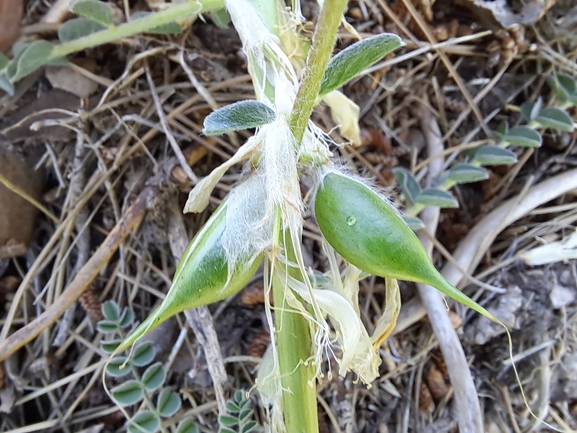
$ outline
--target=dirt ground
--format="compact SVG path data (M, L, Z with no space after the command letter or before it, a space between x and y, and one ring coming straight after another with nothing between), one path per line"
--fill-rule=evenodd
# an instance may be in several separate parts
M191 183L181 163L183 157L199 178L232 156L249 132L214 138L201 135L203 118L212 111L211 101L224 105L253 96L240 41L233 27L219 28L207 16L176 37L142 35L71 55L73 67L49 66L23 80L13 97L0 91L0 172L40 205L36 206L0 187L0 342L50 309L70 287L81 287L79 300L0 364L0 432L125 432L126 419L103 390L101 375L107 356L99 346L104 337L96 328L104 301L113 300L134 310L135 322L143 321L167 291L176 265L170 246L184 226L190 239L243 174L241 165L227 173L216 188L208 211L199 215L180 215ZM444 270L468 248L479 256L466 271L478 280L461 279L460 287L510 328L518 379L512 367L508 338L502 328L461 306L451 304L450 316L464 349L480 402L486 432L577 431L577 272L575 254L545 265L527 265L518 253L552 242L566 240L575 232L577 215L574 187L522 211L523 202L542 181L573 173L577 164L576 132L542 131L543 147L515 149L519 162L510 166L491 166L489 179L453 188L460 208L442 210L436 235L435 264ZM398 200L400 191L392 171L395 166L413 168L426 159L425 117L440 127L447 158L459 158L457 148L482 140L502 122L520 123L519 106L540 96L554 104L545 77L558 72L577 77L577 10L572 0L534 1L533 17L523 2L456 0L350 0L346 19L362 37L389 31L400 35L408 45L344 88L344 92L361 107L361 146L336 148L334 153L359 174L371 178ZM439 343L413 284L401 283L403 306L396 331L382 347L381 376L369 389L350 376L327 375L318 385L320 432L458 432L452 386ZM146 338L156 350L156 359L170 364L166 383L184 399L180 411L163 424L164 431L174 431L176 421L191 416L203 432L217 431L217 403L203 348L184 317L174 318ZM268 346L261 271L242 293L210 307L226 369L225 395L254 386L255 364ZM25 4L21 38L53 38L57 25L38 24L53 9L52 1L31 0ZM384 305L384 280L369 277L361 282L362 319L371 330ZM322 271L326 266L313 217L306 219L303 247L310 265ZM338 142L342 141L326 106L320 105L312 118ZM482 229L494 213L508 203L511 207L502 216L503 227ZM162 129L156 97L180 150L176 152ZM490 9L498 3L505 9L500 20L526 20L505 30ZM318 11L317 2L303 2L303 14L313 22ZM350 45L356 38L342 27L337 50ZM119 236L105 249L99 248L111 232ZM265 414L253 395L257 421ZM76 275L92 275L83 282L75 280ZM144 2L133 1L131 7L145 8ZM121 380L107 378L110 388Z

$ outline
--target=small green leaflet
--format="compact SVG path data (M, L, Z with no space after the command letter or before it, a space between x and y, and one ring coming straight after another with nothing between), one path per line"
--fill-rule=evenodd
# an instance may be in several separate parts
M517 162L517 158L515 154L511 151L507 149L496 146L488 145L482 147L476 151L474 156L473 161L481 165L509 165L513 164Z
M577 105L577 83L574 78L568 75L562 74L558 74L556 75L547 77L547 81L550 86L555 92L556 96L560 101L564 102L569 101L573 106Z
M143 431L149 433L155 433L160 427L160 418L156 414L148 410L144 410L146 411L139 412L130 420L130 424L128 428L128 433L142 433Z
M425 226L422 220L416 217L412 217L404 215L402 215L402 217L405 222L409 227L411 230L416 231L424 228Z
M526 126L519 126L509 130L507 133L502 136L502 140L506 142L516 146L527 147L540 147L542 143L542 139L540 134L536 131Z
M217 110L212 113L205 118L203 133L208 136L212 136L224 134L230 132L252 128L259 127L272 122L276 119L276 113L266 105L260 102L252 100L245 100L228 105Z
M163 363L158 362L148 367L143 374L142 379L142 385L149 391L153 391L161 387L166 379L167 373L162 364Z
M174 392L169 388L165 388L159 393L157 400L157 405L156 407L160 415L165 418L169 418L175 414L180 408L182 403L179 395Z
M70 10L74 13L96 22L106 27L110 27L114 25L113 18L113 11L111 6L107 3L97 0L72 0L70 3Z
M388 54L405 45L401 38L393 34L389 34L385 33L368 38L355 43L337 54L330 60L321 83L319 94L319 98L342 86Z
M463 163L458 163L451 167L448 173L448 179L456 183L469 183L476 182L488 179L489 175L487 171L480 167L475 166L471 164Z
M88 18L76 18L67 21L58 29L58 37L62 43L69 42L102 30L106 29L106 27Z
M417 198L417 203L426 206L430 206L442 208L458 208L458 202L449 192L437 189L426 189L421 192Z
M122 406L129 406L134 404L140 401L143 397L143 390L142 386L139 381L133 380L128 380L112 390L112 395L115 400Z
M176 433L197 433L199 432L198 428L194 422L189 418L186 419L182 421L181 421L177 428Z
M54 48L53 44L44 40L37 40L25 46L25 47L19 56L14 61L7 70L10 75L7 77L14 83L33 72L37 69L51 61L51 55Z
M522 104L520 108L522 117L528 121L533 121L538 115L543 105L543 100L539 97L536 102L526 102Z
M565 132L569 132L573 131L573 122L570 116L564 111L558 108L554 107L549 107L540 111L538 116L534 120L539 123L543 127Z
M413 206L416 202L417 198L420 194L421 190L416 180L411 172L406 169L402 167L396 167L392 169L397 181L401 188L408 206Z

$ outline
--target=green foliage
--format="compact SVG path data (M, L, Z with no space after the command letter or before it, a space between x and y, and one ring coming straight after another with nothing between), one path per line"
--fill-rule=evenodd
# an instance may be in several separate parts
M422 191L417 198L417 203L426 206L431 206L443 208L455 208L459 207L457 200L453 197L451 193L440 189L433 188L429 188Z
M144 342L135 348L130 358L119 356L110 359L106 366L106 374L114 378L131 377L111 390L112 396L117 404L124 407L132 406L144 400L148 408L137 411L133 417L129 419L128 432L141 433L143 430L150 433L154 433L159 430L162 417L168 419L174 416L180 410L182 403L179 395L170 388L163 387L167 377L167 372L161 362L151 364L157 354L150 343ZM125 329L133 324L134 316L132 309L126 307L121 310L116 302L112 301L103 302L101 307L104 319L97 324L97 328L103 333L111 335L122 335ZM177 433L199 433L193 421L188 419L182 421L177 428ZM107 353L112 353L122 340L118 338L102 341L101 346ZM140 377L138 368L147 367Z
M58 37L60 41L64 43L72 41L106 29L106 27L97 22L94 21L87 18L76 18L67 21L61 25L58 31Z
M96 0L72 0L70 3L70 10L74 13L100 24L105 27L109 27L113 26L113 10L111 4Z
M385 33L367 38L357 42L332 57L325 71L323 80L322 80L318 96L322 97L330 92L339 88L354 78L367 68L397 49L405 45L404 43L397 35Z
M248 433L256 429L257 423L252 419L254 413L250 399L246 398L246 392L242 390L237 390L234 394L233 398L227 401L226 406L228 414L219 416L219 433Z
M472 159L472 162L483 166L490 165L510 165L517 162L517 157L514 152L508 149L492 145L486 145L488 146L483 146L477 149Z
M205 118L203 133L208 136L221 135L230 132L263 126L274 121L276 117L276 113L266 105L260 102L251 100L245 100L228 105L213 112Z
M417 199L421 192L421 189L417 181L411 172L404 168L404 167L393 167L393 172L398 183L404 195L407 205L411 206L417 203Z

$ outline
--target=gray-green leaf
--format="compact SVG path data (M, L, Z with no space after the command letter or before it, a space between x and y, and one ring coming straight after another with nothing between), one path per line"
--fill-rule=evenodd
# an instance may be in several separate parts
M570 132L573 130L573 122L570 116L564 111L558 108L554 107L549 107L540 111L538 116L534 120L544 127L554 129L559 131Z
M413 206L416 202L416 200L421 191L421 189L412 173L406 169L402 167L396 167L392 169L397 181L401 188L408 206Z
M113 340L109 340L101 341L100 344L101 348L107 353L112 354L117 347L119 346L122 341L121 339L115 339Z
M409 227L411 230L416 231L424 228L425 226L423 222L423 221L416 217L412 217L404 215L402 217L405 222Z
M165 418L169 418L175 414L180 408L182 403L179 395L174 392L171 389L167 388L162 390L158 397L157 402L157 409L160 415Z
M322 80L318 96L322 97L335 89L339 88L358 75L364 70L398 48L404 46L404 42L397 35L385 33L368 38L355 43L342 51L336 55L330 60Z
M132 309L125 307L123 310L121 315L118 321L119 325L121 328L125 328L131 325L134 319L134 313Z
M138 381L134 380L130 380L125 382L112 390L112 395L115 400L122 406L129 406L134 404L140 401L143 397L143 392L142 385Z
M448 173L448 179L454 182L459 183L469 183L476 182L488 179L489 175L487 171L480 167L475 166L471 164L463 163L458 163L451 167Z
M146 411L139 412L130 420L130 424L128 428L128 433L142 433L144 429L144 431L148 433L153 433L157 432L160 426L160 418L156 414L151 411L146 410Z
M476 151L474 156L473 161L481 165L509 165L513 164L517 162L517 158L515 154L511 151L497 146L488 145L482 147Z
M0 88L10 95L13 95L15 90L13 83L3 74L0 74Z
M117 322L106 320L102 320L97 323L97 330L102 333L109 334L115 333L121 330Z
M8 64L10 62L9 60L4 54L0 53L0 70L4 69Z
M520 108L522 117L528 121L533 121L538 115L542 108L543 104L543 100L539 97L536 102L526 102L522 104Z
M228 105L217 110L212 113L205 118L203 133L208 136L220 135L226 133L250 128L259 127L272 122L276 119L276 113L266 105L260 102L252 100L245 100Z
M253 420L242 426L239 433L249 433L255 429L256 429L257 425L256 421Z
M158 362L148 367L144 373L141 381L143 386L149 391L153 391L161 387L166 379L167 373L166 371L160 362Z
M176 433L197 433L199 432L198 428L194 422L189 418L187 418L180 422L177 428Z
M540 134L535 130L526 126L518 126L508 131L502 138L504 141L516 146L529 147L540 147L542 143L542 139Z
M426 189L421 192L417 198L417 203L426 206L430 206L442 208L458 208L458 202L449 192L437 189Z
M120 310L118 305L114 300L110 300L102 303L101 308L102 313L105 319L112 322L118 322L120 315Z
M552 87L555 92L556 96L560 101L564 102L569 101L573 105L577 105L577 84L576 80L572 77L568 75L562 74L558 74L556 75L547 77L548 84Z
M125 376L131 372L131 365L130 361L126 362L126 357L114 357L106 366L106 371L110 376L115 377L121 377Z
M153 360L156 354L155 350L150 343L143 343L135 348L131 360L134 366L138 367L142 367L150 364Z
M81 17L82 18L77 18L66 21L58 30L58 37L61 42L65 43L91 34L106 29L106 27L90 19Z
M171 22L148 30L147 29L146 33L157 34L161 34L170 35L179 34L182 32L182 28L180 26L177 22ZM139 11L131 15L130 21L134 21L142 18L150 14L150 12L143 11Z
M104 2L97 0L72 0L70 3L70 10L74 13L89 19L107 27L113 26L113 11L110 5Z
M26 46L18 58L14 61L15 67L13 71L11 67L10 69L12 73L7 77L14 83L18 81L36 70L50 61L50 57L54 48L53 44L44 40L37 40Z

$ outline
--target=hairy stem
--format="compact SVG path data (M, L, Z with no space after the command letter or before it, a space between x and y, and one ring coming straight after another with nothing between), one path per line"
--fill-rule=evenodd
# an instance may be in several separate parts
M321 83L335 43L338 29L347 4L347 0L325 0L313 37L312 45L308 55L302 79L290 120L291 129L297 141L301 142L317 99Z
M136 34L145 32L160 26L194 15L224 8L224 0L202 0L202 2L192 1L174 6L162 11L153 13L138 19L85 36L75 40L58 45L53 50L49 60L63 57L72 53L111 42L118 39L128 37Z

